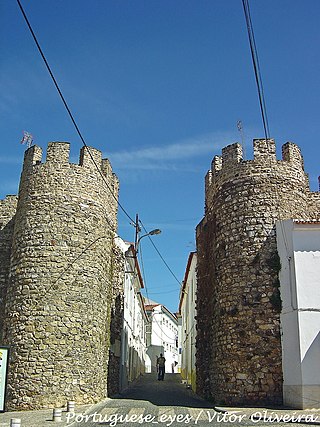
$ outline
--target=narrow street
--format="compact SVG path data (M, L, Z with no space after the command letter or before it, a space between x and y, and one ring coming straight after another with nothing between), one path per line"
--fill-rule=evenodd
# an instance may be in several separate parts
M146 426L157 424L161 426L176 427L184 425L213 426L220 424L227 425L265 425L265 422L253 422L247 415L240 411L229 413L215 411L213 405L198 396L182 382L180 374L166 374L164 382L158 381L155 374L146 374L141 377L130 387L120 395L112 399L108 399L95 407L85 414L77 413L70 419L67 425L73 427L120 426L132 427L137 425Z
M123 394L121 394L121 399L126 400L131 400L146 401L156 406L173 406L182 407L205 408L212 408L213 405L196 395L192 390L187 388L182 382L180 374L165 374L165 381L158 381L155 374L145 374Z
M96 405L90 405L76 406L75 414L67 413L66 407L63 411L60 427L90 427L107 426L114 427L118 426L125 427L146 426L158 425L159 427L206 426L218 427L226 426L231 427L272 425L272 427L283 426L288 423L320 425L320 413L316 410L312 411L292 410L281 408L214 408L212 404L202 399L182 383L180 374L166 374L164 382L158 381L154 374L146 374L141 377L122 394L113 398L109 398ZM0 414L0 427L9 427L11 418L21 418L21 427L42 427L56 425L52 421L52 410L45 409L41 410L18 412L7 412Z

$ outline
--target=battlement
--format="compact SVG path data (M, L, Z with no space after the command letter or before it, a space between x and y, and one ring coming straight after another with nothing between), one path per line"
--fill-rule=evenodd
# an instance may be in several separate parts
M268 162L272 161L276 161L276 147L274 139L254 139L253 142L254 160L257 161L263 162L268 161Z
M299 147L295 144L291 142L288 142L282 146L282 159L285 161L290 162L294 162L301 166L304 170L304 164L302 155Z
M117 232L118 182L107 159L103 160L101 151L91 147L83 147L80 151L79 162L70 163L70 144L66 142L49 142L46 153L38 146L32 146L26 149L18 197L10 196L0 202L0 340L11 346L13 355L8 376L11 392L7 402L8 407L30 409L59 405L65 400L76 399L78 403L99 401L104 399L107 388L110 311L115 268L113 235ZM54 368L54 379L37 385L36 378L45 378L52 373ZM77 334L77 340L67 339L73 334ZM29 332L22 336L20 331L26 328ZM32 361L27 357L30 350L33 355ZM80 374L74 382L74 371ZM52 329L52 318L56 323L56 327ZM69 269L70 260L76 260ZM60 358L65 358L65 363L60 363ZM88 336L89 328L93 333ZM77 357L68 357L74 353ZM80 378L85 387L81 387ZM66 391L65 384L70 386Z
M70 149L70 143L66 142L49 142L48 145L47 150L46 161L47 163L52 162L65 163L69 163Z
M29 168L34 165L37 164L41 163L42 157L42 148L36 145L33 145L25 151L23 165L24 169Z
M44 163L42 163L42 158L43 152L42 148L36 145L31 146L30 148L26 150L24 158L24 171L29 172L33 166L47 164L57 168L64 165L73 165L70 161L70 142L49 142L46 153L46 159ZM104 175L109 177L112 176L112 168L108 159L102 159L102 155L101 151L92 147L82 147L80 151L79 162L76 166L80 166L88 170L97 172L98 167Z
M240 163L243 159L243 152L242 147L239 143L235 143L227 146L222 149L222 167L229 164Z
M288 142L282 146L282 160L277 161L276 156L276 147L274 139L253 139L253 152L254 156L253 160L248 160L244 161L243 156L243 152L241 144L235 143L227 146L222 149L222 156L214 156L211 165L211 171L216 174L222 173L229 170L233 172L236 165L243 166L250 164L253 168L254 165L261 166L260 164L281 163L281 161L291 163L295 168L299 168L303 171L304 169L303 160L300 149L295 143Z
M222 169L222 157L220 156L214 156L214 157L211 164L211 170L214 171L218 171Z

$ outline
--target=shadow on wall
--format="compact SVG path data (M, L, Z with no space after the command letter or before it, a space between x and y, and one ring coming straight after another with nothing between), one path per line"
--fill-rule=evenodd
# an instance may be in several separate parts
M145 360L141 359L136 349L128 345L128 336L127 331L124 330L122 346L123 344L122 357L122 362L120 368L120 392L127 389L128 386L138 378L145 373Z
M312 341L305 354L302 361L302 374L305 385L311 385L320 387L320 373L319 366L320 344L320 330L318 332L313 341Z
M112 396L120 391L122 382L121 377L121 343L120 339L122 332L123 325L122 321L123 317L123 294L118 294L115 299L111 308L110 333L110 348L109 352L108 375L107 387L108 391L108 396Z
M214 218L207 223L200 226L206 228L198 242L205 257L203 262L198 267L197 318L198 326L197 341L196 380L198 393L220 405L251 405L256 406L282 403L282 380L280 324L281 299L278 275L280 265L275 236L275 226L265 230L262 225L252 232L244 224L241 233L247 239L250 250L245 257L238 260L238 272L232 274L232 280L228 286L221 286L222 281L221 276L226 274L224 267L226 262L232 262L236 257L237 248L221 240L218 250L207 251L217 232ZM256 368L258 362L263 366L268 366L268 372L263 373L263 382ZM225 338L234 343L227 353L223 351ZM231 365L233 368L233 379L229 374ZM230 290L232 289L232 297L230 301ZM253 387L257 392L252 393ZM241 288L237 285L241 281ZM253 314L248 316L248 312Z
M0 230L0 343L5 345L8 343L2 342L3 338L3 320L5 309L5 303L7 291L10 262L11 249L13 236L14 222L14 217ZM1 223L0 227L2 227Z

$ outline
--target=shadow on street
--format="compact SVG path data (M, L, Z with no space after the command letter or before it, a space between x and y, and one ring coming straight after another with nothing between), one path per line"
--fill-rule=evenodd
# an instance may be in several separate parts
M118 399L143 400L148 401L157 406L173 406L195 408L213 408L213 404L196 395L192 390L187 388L185 384L182 384L182 380L180 374L174 374L170 373L166 374L164 381L157 381L157 374L150 373L152 374L145 374L138 379L126 390L115 397Z

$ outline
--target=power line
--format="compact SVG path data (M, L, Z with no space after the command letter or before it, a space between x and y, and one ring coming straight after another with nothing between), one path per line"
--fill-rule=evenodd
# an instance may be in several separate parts
M150 292L150 295L161 295L171 293L176 292L179 290L177 289L173 289L173 290L158 292Z
M116 201L119 207L132 223L134 223L134 221L122 205L114 194L108 183L105 178L105 177L94 159L86 142L67 103L64 97L55 77L47 60L39 43L26 14L21 4L20 0L17 0L18 5L28 27L35 43L42 58L61 99L66 110L75 128L78 135L84 146L87 150L92 161L99 173L103 181L106 185L112 196Z
M171 274L174 278L179 284L180 288L181 286L181 282L177 277L168 264L163 257L150 236L149 234L148 237L151 243L159 256ZM141 221L140 219L139 221L142 227L146 233L147 234L149 233Z
M141 268L143 277L144 284L144 288L147 295L148 301L149 299L147 285L145 272L143 259L142 256L142 248L140 247L139 255L140 259ZM136 269L136 264L135 267Z
M249 4L249 0L242 0L243 7L246 21L251 54L254 70L255 76L258 92L260 108L265 136L266 144L269 153L269 146L268 141L270 138L270 131L269 126L266 106L262 79L258 55L257 46L255 40L254 32L251 17ZM281 219L279 205L279 198L280 200L279 191L277 185L275 187L275 191L277 198L277 210L279 218L280 224L281 233L283 238L287 254L288 254L288 245L283 225ZM273 165L272 166L271 156L269 155L270 168L272 169Z
M143 259L142 254L142 250L140 246L139 256L140 258L141 267L144 283L144 285L145 291L147 295L147 299L150 300L147 288L146 278L145 273ZM154 334L154 332L152 326L152 319L155 317L151 315L151 327ZM161 325L158 325L161 331L161 333L164 333L160 326ZM162 337L159 337L156 333L157 337L162 339Z
M242 1L246 22L251 54L254 70L256 83L257 85L259 100L260 108L263 124L264 131L266 140L270 138L269 126L268 121L265 101L264 92L261 74L258 55L253 28L251 17L250 13L249 0L242 0Z
M145 291L147 295L147 299L150 300L147 288L146 279L145 273L143 260L141 247L140 246L139 254L141 266L142 273L144 282L145 290ZM151 317L151 325L152 323L152 319L154 319L158 326L162 334L166 336L168 339L172 340L172 338L167 335L163 330L157 320L154 315L156 313L152 313L150 317ZM158 338L163 338L161 337L153 331L158 337ZM161 305L163 304L158 304ZM174 343L174 340L173 341Z
M77 261L81 258L83 254L85 254L87 250L91 248L96 242L104 238L112 240L114 238L119 236L113 236L113 237L106 235L97 238L91 242L71 261L69 263L66 267L60 274L58 277L51 285L46 291L47 295L51 289L55 290L55 286L58 282L76 262Z
M18 5L27 25L35 43L40 54L44 62L46 67L59 95L68 114L71 120L82 143L87 150L92 161L110 192L112 196L116 201L119 207L129 220L131 224L135 224L134 220L122 205L114 194L97 164L96 163L84 138L76 121L60 88L56 79L46 58L38 40L20 1L21 0L17 0ZM161 254L158 249L153 242L149 235L148 237L154 247L154 248L165 265L175 279L181 287L181 283ZM140 220L140 222L146 232L146 230L143 225Z
M160 314L162 315L164 313L160 312L162 313L154 313L154 311L152 315L152 319L154 319L156 324L157 324L162 334L171 341L171 339L173 343L177 340L174 338L169 337L164 331L160 325L158 321L155 317L155 315ZM164 339L161 337L159 337L159 335L155 333L159 338ZM176 334L175 335L176 337Z

